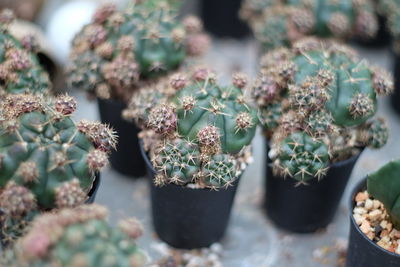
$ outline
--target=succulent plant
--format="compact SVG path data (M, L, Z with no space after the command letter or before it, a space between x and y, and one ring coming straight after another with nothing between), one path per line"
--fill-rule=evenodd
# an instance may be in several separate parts
M400 230L400 181L399 177L400 167L400 160L396 160L388 163L372 174L368 175L367 180L367 187L368 193L381 202L382 202L385 208L389 214L394 227Z
M46 98L38 95L24 94L12 94L5 97L4 101L0 105L0 208L2 212L0 225L11 229L13 224L10 220L20 221L30 217L32 212L41 211L57 208L72 207L83 203L87 198L94 181L96 172L108 163L108 154L115 146L116 138L113 132L108 126L98 123L83 120L76 124L69 118L76 108L76 101L68 95L61 95L54 99Z
M292 177L301 182L306 182L314 177L321 178L329 167L329 163L346 159L357 153L359 147L366 147L379 148L386 144L389 132L383 119L371 119L377 111L377 96L390 94L393 89L392 77L385 71L376 67L372 67L364 60L358 60L356 52L347 47L332 41L324 41L313 38L306 38L294 43L292 49L280 48L269 52L262 58L260 75L253 87L253 96L260 109L261 121L268 137L271 141L273 164L276 173ZM322 152L315 157L314 149Z
M389 30L393 37L393 45L394 51L398 54L400 54L400 2L396 0L380 0L378 6L383 16L387 17L387 25Z
M49 89L50 83L47 73L43 70L35 53L35 40L29 36L20 41L10 34L7 27L15 20L13 12L7 9L5 9L0 12L0 98L9 93L15 94L27 92L45 92Z
M108 212L106 208L99 205L93 204L91 205L83 205L72 209L68 208L62 209L54 213L47 213L37 217L32 223L32 226L28 233L15 244L13 250L6 251L5 262L5 266L16 266L21 267L30 266L34 267L43 266L85 266L89 267L116 266L120 267L127 266L137 267L145 266L147 259L147 255L136 245L136 239L142 235L143 230L141 225L135 218L125 219L119 222L117 229L110 227L106 220L106 217Z
M129 98L133 90L143 86L146 81L156 79L180 67L187 56L197 56L203 53L208 46L209 41L208 36L202 33L202 22L192 16L185 18L182 24L176 19L177 13L175 8L170 6L169 1L135 1L123 11L117 11L115 5L111 4L102 7L93 15L93 21L82 29L73 40L71 56L71 63L68 69L68 81L71 86L84 89L90 94L106 99L110 98L125 100Z
M249 20L257 39L262 43L264 49L268 50L282 46L289 46L295 41L307 35L313 35L321 37L333 37L341 39L356 36L364 39L368 39L374 37L378 29L377 19L374 13L374 7L370 0L354 0L350 1L346 0L293 0L277 1L265 1L266 5L262 16L254 16L254 19ZM248 0L249 4L258 1L252 0Z
M263 14L263 11L276 5L281 4L284 2L281 0L244 0L246 1L242 1L242 3L241 8L239 13L241 18L242 19L250 23L253 21L261 18Z
M256 126L258 122L257 111L245 100L244 91L247 84L247 77L243 74L234 74L233 79L233 85L224 87L218 85L215 73L206 68L197 68L191 75L180 73L172 75L169 82L163 82L158 91L164 96L154 101L155 105L143 107L141 101L132 100L128 108L124 113L134 119L141 120L145 131L151 131L157 135L158 141L151 140L154 144L144 146L150 148L150 156L157 174L156 184L175 183L181 185L196 184L202 187L217 188L231 185L241 172L242 167L240 163L255 134ZM132 97L138 99L146 99L149 91L141 90Z

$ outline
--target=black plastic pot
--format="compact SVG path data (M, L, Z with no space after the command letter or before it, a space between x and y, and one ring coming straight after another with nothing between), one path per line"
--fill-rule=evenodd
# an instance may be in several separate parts
M96 173L95 180L94 179L93 185L91 189L88 194L88 199L84 202L87 204L93 204L95 200L97 193L101 183L101 177L100 173Z
M302 185L296 186L297 181L291 178L275 177L272 172L272 168L268 163L269 160L267 155L267 169L265 203L265 210L270 219L279 227L289 231L300 233L310 233L326 227L333 219L354 166L361 153L345 161L332 164L326 176L319 181L316 179L309 181L308 185Z
M362 179L356 186L351 195L349 206L350 210L350 231L349 244L346 263L346 267L396 267L400 266L400 255L388 251L379 246L368 238L360 229L354 219L353 214L353 209L355 205L355 201L354 200L357 193L362 191L366 189L366 179Z
M221 189L218 191L207 189L194 189L171 184L160 187L156 187L153 181L155 172L146 154L142 149L148 170L151 193L151 198L153 225L156 232L159 238L168 244L176 248L185 249L191 249L207 247L216 242L220 241L224 235L229 221L230 215L239 181L239 179L231 186L226 189Z
M248 26L239 18L239 12L241 5L242 0L202 0L200 4L201 4L201 16L204 23L205 28L208 32L217 37L244 38L250 34L250 30Z
M113 169L114 169L120 173L128 176L139 177L145 176L146 172L145 164L141 155L137 135L140 131L135 125L124 120L121 115L126 106L122 101L98 99L98 104L101 121L104 123L110 124L118 134L118 139L117 150L112 152L110 156L110 163Z
M397 54L393 52L393 56L394 60L393 65L393 71L395 87L394 93L391 96L391 98L392 106L397 113L400 114L400 56Z

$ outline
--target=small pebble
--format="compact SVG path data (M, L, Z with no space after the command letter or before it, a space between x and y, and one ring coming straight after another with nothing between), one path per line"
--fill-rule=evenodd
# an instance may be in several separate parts
M372 211L368 214L370 219L373 221L375 221L379 219L381 217L382 213L380 210L376 209Z
M367 221L363 221L360 227L361 231L365 234L369 233L371 229L370 227L370 223Z
M356 195L355 200L357 202L365 201L368 197L368 194L364 192L360 192Z
M381 205L381 203L377 200L373 200L373 208L375 209L379 209Z
M366 209L362 207L356 207L355 209L354 207L354 212L355 214L359 214L361 215L367 213Z
M365 222L365 218L362 216L358 214L354 214L353 216L355 221L358 225L361 225L364 220Z
M373 208L373 201L371 199L367 199L365 202L365 207L364 205L365 209L370 210Z

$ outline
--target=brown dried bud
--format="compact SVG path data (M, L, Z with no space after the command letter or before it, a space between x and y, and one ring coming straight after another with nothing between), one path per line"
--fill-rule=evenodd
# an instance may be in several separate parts
M63 183L63 184L55 189L55 198L56 206L59 208L65 208L69 207L71 208L83 203L87 197L87 195L82 189L80 186L80 183L78 179L74 178L72 181Z
M233 74L232 78L234 86L238 87L238 88L242 89L247 86L248 80L248 76L246 74L242 73L237 73Z
M76 100L72 97L66 94L65 95L61 95L56 98L55 104L55 108L57 112L59 112L64 115L69 115L76 111L77 105L77 104Z
M170 84L174 89L179 90L185 87L186 86L188 81L187 80L185 76L179 73L177 73L173 75L172 76L170 79Z

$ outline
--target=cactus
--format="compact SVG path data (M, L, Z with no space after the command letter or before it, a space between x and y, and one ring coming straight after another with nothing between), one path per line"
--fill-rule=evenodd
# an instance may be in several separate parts
M313 177L321 178L325 174L330 163L346 159L357 153L357 148L364 147L379 148L386 144L388 137L388 131L383 119L371 119L376 112L377 95L389 95L393 90L393 84L392 77L386 72L376 67L371 67L366 61L357 59L357 54L348 47L332 41L324 41L313 38L306 38L294 43L292 48L279 48L268 53L262 58L261 73L254 85L252 94L260 110L261 121L269 123L264 125L267 136L271 138L272 156L275 173L292 177L301 182L305 182ZM290 152L293 141L292 135L300 132L309 137L304 143L324 144L327 148L327 156L322 157L318 170L325 170L317 172L313 161L308 161L306 165L298 160L286 162L294 152Z
M106 208L99 205L94 204L90 205L83 205L74 209L66 208L53 213L49 213L39 216L32 222L32 226L28 233L16 243L13 249L6 252L5 260L5 266L86 266L90 267L113 266L145 266L147 259L147 255L136 245L136 239L142 235L143 230L141 225L135 218L125 219L119 222L117 229L110 227L106 220L106 217L108 212Z
M400 161L396 160L388 163L372 174L368 175L367 180L367 187L368 193L381 202L382 202L385 208L389 214L394 227L400 230L400 180L398 175L400 171Z
M378 6L379 9L384 17L387 17L387 26L393 38L393 47L396 54L400 54L400 2L395 0L380 0Z
M267 50L283 46L289 46L295 41L307 35L313 35L321 37L333 37L341 39L354 36L366 39L374 37L378 29L377 20L375 16L372 2L369 0L355 0L351 1L345 0L316 0L312 1L300 0L289 0L285 1L276 1L265 5L264 14L249 20L256 36L260 41L265 49ZM248 0L249 3L258 1Z
M41 92L45 92L49 90L50 84L49 78L47 74L40 65L34 50L35 48L33 40L21 42L9 33L8 26L13 22L14 18L12 11L5 9L0 12L0 98L9 93L16 94L27 92L32 92L36 93Z
M158 78L180 67L187 56L197 56L203 53L208 46L209 41L208 36L202 33L202 23L195 17L187 17L181 25L176 19L176 8L170 6L169 1L137 1L122 11L117 11L115 5L109 4L102 7L94 14L92 23L84 27L75 37L72 44L71 63L68 69L68 83L73 87L85 89L90 95L95 95L101 98L110 98L124 100L128 99L134 90L151 80Z
M150 109L134 99L124 114L141 121L145 132L151 131L156 134L159 141L151 140L152 144L144 147L150 147L150 156L156 171L156 184L161 185L168 183L174 183L179 185L196 184L201 187L218 188L231 185L241 173L240 159L244 158L244 152L253 139L258 121L257 111L246 102L244 91L248 81L246 75L238 73L233 75L233 85L225 87L218 85L215 73L205 68L197 68L191 75L180 73L172 74L169 82L163 82L159 91L163 96L154 107ZM142 99L147 98L148 93L141 89L133 98Z
M81 204L85 201L94 181L95 173L107 164L108 153L115 147L116 138L112 130L107 126L96 122L82 121L76 124L69 118L76 108L76 101L68 95L61 95L54 99L49 99L38 95L16 94L7 96L0 106L0 207L4 214L1 218L7 220L11 219L22 220L32 212L47 210L55 208L71 207ZM7 222L3 222L2 225L7 226Z
M274 6L275 5L282 4L282 0L246 0L242 2L242 3L239 14L242 20L249 22L249 23L253 21L261 18L263 14L263 11Z

